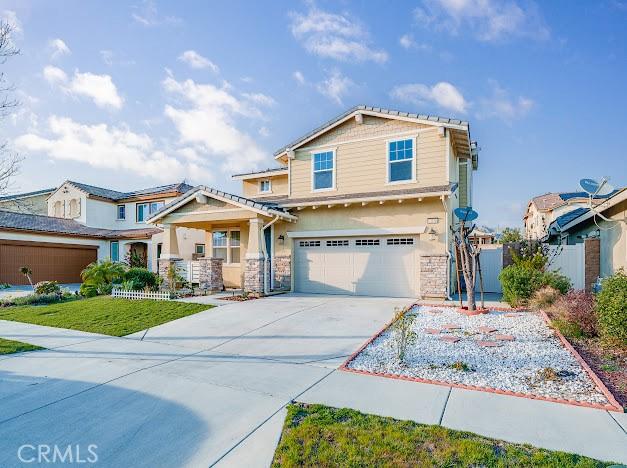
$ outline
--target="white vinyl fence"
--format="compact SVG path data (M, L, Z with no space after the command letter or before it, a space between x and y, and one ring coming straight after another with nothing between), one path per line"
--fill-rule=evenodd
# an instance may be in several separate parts
M110 295L115 298L136 299L148 299L165 301L170 300L170 292L146 292L142 291L128 290L114 289Z
M570 279L574 289L585 289L585 247L583 243L573 245L551 246L549 255L552 260L549 266L550 271L557 271Z
M496 248L483 248L480 252L480 263L483 281L483 286L484 292L493 293L502 293L501 283L498 278L503 266L503 247L501 246ZM475 291L479 292L480 290L479 275L477 271Z

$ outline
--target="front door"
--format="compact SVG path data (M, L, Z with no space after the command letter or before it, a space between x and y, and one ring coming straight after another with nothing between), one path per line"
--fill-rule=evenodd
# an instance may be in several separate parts
M267 256L266 260L268 265L267 269L269 277L268 281L270 289L273 289L273 271L272 260L273 256L272 247L272 237L273 225L268 228L264 229L264 238Z

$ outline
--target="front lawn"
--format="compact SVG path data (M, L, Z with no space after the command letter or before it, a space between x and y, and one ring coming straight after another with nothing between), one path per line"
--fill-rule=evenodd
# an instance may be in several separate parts
M123 336L206 310L213 306L172 301L138 300L132 300L101 296L92 298L62 303L38 306L19 306L0 308L0 319L64 328L117 336Z
M498 466L553 467L603 467L609 464L578 455L557 452L486 438L475 434L446 429L440 426L423 425L412 422L370 415L347 409L337 409L319 405L292 404L288 408L288 412L280 441L275 453L273 463L274 467L385 466L475 466L494 467Z
M0 355L16 353L44 349L38 346L33 345L16 341L0 338Z

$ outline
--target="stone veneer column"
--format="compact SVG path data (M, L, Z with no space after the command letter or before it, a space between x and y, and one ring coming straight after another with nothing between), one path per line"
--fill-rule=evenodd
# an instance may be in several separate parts
M447 277L447 268L448 256L445 254L440 254L436 255L424 255L420 257L420 291L422 297L442 298L446 298L448 278Z
M199 262L199 288L210 291L222 291L224 287L223 276L223 259L211 257L201 257L196 260Z
M263 220L259 218L254 218L249 220L249 232L247 250L244 262L244 290L248 292L260 293L264 294L264 273L265 261L261 246L263 239Z
M171 288L170 287L168 276L168 272L170 265L175 264L175 262L182 259L174 258L160 258L158 261L158 274L163 280L161 284L161 288L166 290Z
M289 291L291 288L291 255L285 256L277 256L272 259L273 263L274 279L274 290L285 290Z
M591 292L593 287L596 282L598 276L600 276L600 238L590 238L584 240L584 283L585 281L584 287L587 292Z

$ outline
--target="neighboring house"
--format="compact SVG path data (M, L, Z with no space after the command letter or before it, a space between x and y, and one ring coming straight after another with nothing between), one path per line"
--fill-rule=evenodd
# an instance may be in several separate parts
M493 245L497 243L496 237L496 233L491 229L482 225L481 227L475 227L469 235L469 239L471 243L477 246Z
M291 290L307 293L329 293L413 297L446 297L450 290L450 262L452 210L472 203L472 174L478 163L476 145L471 142L468 123L458 120L357 106L275 152L278 168L233 176L242 182L243 197L200 186L173 201L150 217L149 222L159 224L165 231L160 268L163 275L169 263L181 257L176 232L182 227L206 230L207 257L199 259L201 288L218 289L222 287L242 287L249 291Z
M610 275L620 268L627 268L627 188L615 191L610 197L596 204L592 211L589 206L576 209L559 217L549 226L548 233L543 240L552 244L572 245L581 243L590 238L598 238L600 242L600 273L602 277ZM598 213L611 220L606 222Z
M585 192L565 192L561 193L549 193L532 198L528 204L526 212L523 218L525 230L525 238L533 240L539 240L546 236L549 225L559 217L579 208L585 208L589 206L589 195ZM596 196L593 201L595 204L603 201L608 196Z
M0 281L20 285L27 280L16 272L20 266L29 266L33 271L35 280L56 280L62 282L80 282L80 272L86 265L95 260L111 259L115 261L124 261L129 252L134 252L150 270L157 271L157 260L162 240L162 230L146 223L146 219L168 203L193 188L185 183L173 184L130 192L120 192L71 181L66 181L47 197L47 216L5 211L0 211ZM197 255L204 255L205 243L204 231L183 229L178 233L182 259L190 260Z
M50 188L31 192L9 195L0 197L0 210L5 210L26 213L47 215L48 211L47 204L47 199L57 188Z

